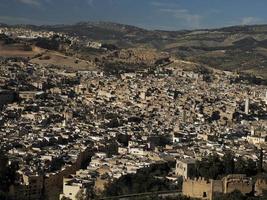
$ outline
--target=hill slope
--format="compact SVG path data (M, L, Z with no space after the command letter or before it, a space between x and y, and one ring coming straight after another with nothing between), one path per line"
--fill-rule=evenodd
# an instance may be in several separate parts
M207 65L219 69L252 73L267 79L267 25L241 26L228 27L219 29L209 29L186 31L175 31L147 30L132 26L106 22L83 22L71 25L37 26L25 26L34 30L45 30L49 31L62 32L72 36L77 36L83 39L98 41L116 45L120 48L152 48L161 51L167 52L174 57Z

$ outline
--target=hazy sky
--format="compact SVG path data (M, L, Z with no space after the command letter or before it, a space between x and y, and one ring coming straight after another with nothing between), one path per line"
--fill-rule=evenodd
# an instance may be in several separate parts
M63 24L61 23L69 24L84 21L109 21L133 25L150 29L156 29L177 30L186 29L209 28L236 25L255 24L267 23L267 0L0 0L0 22L15 24Z

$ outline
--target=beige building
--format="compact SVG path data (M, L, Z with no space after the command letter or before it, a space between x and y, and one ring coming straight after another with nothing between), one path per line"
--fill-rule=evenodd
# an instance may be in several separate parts
M44 195L48 200L58 200L59 196L62 191L62 184L63 178L71 174L74 174L81 166L82 162L89 158L92 153L90 147L85 147L78 151L75 159L72 164L66 165L60 170L53 173L48 173L44 176L45 175L27 175L23 172L21 172L22 181L20 185L11 186L10 189L9 196L14 200L23 200L25 199L30 200L35 200L42 199ZM23 197L25 197L24 199L20 199Z
M79 196L87 196L88 191L92 188L92 182L84 180L82 180L71 178L64 178L63 183L63 194L60 195L60 199L63 199L64 197L72 200L78 200L79 198Z
M247 136L247 141L252 144L257 145L262 144L266 144L267 142L267 136Z
M22 99L28 99L26 100L32 99L36 99L34 98L40 97L44 95L44 92L36 91L20 91L19 93L19 97Z
M175 173L177 176L181 176L185 178L186 179L190 178L195 177L196 173L196 161L193 159L184 159L182 160L176 160L176 164Z
M10 195L11 199L24 200L24 199L31 200L41 199L43 194L43 184L44 178L43 176L35 175L37 176L33 175L28 176L23 174L22 177L23 184L17 185L13 185L11 186L9 192L9 197Z

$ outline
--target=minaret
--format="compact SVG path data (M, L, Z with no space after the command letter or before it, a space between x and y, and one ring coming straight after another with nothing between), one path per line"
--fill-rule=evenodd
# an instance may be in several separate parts
M258 163L257 169L258 167L258 171L260 174L263 170L263 150L262 147L259 151L258 161L257 165Z
M254 90L253 92L253 98L257 97L256 96L256 92Z
M62 127L66 127L66 120L64 119L62 123Z
M254 136L255 134L255 130L253 126L251 128L251 136Z
M179 119L177 119L175 124L174 127L174 132L179 132L180 130L180 123Z
M249 113L249 100L248 96L245 100L245 114L248 115Z
M187 114L185 109L183 108L181 111L181 118L182 122L184 122L185 123L187 119Z

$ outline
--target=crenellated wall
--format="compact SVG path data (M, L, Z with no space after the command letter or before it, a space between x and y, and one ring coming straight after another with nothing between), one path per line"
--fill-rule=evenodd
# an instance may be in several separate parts
M255 195L258 196L262 196L264 191L267 191L267 178L259 178L256 180L255 187Z
M197 198L211 200L217 195L219 195L225 193L230 193L236 190L237 190L244 194L248 194L252 192L253 190L253 184L252 179L245 176L246 175L238 174L232 174L234 175L229 175L220 180L207 180L203 178L187 179L184 180L183 185L183 195L188 196L193 198ZM265 182L260 182L259 180L258 184L259 192L262 187L264 188L267 186Z

